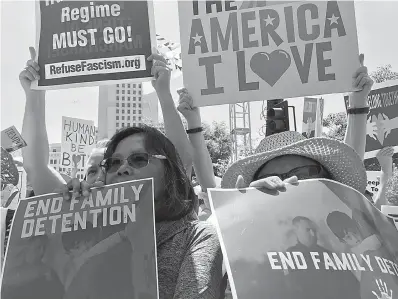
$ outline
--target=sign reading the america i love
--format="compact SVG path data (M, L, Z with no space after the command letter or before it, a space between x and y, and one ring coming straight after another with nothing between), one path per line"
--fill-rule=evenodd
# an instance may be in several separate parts
M179 1L180 30L185 87L190 91L198 106L203 106L283 98L288 98L312 95L347 92L352 90L352 75L359 66L357 33L355 20L354 3L350 1L301 1Z

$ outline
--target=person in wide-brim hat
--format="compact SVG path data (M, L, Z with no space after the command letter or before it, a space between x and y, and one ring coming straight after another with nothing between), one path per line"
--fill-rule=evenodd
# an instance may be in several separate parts
M221 185L222 188L235 188L238 176L242 176L244 181L248 183L267 177L278 176L282 179L292 176L297 176L298 179L319 178L325 178L333 180L349 186L364 194L366 188L367 180L365 167L360 157L351 147L344 143L337 140L323 137L307 139L299 133L294 131L288 131L269 136L263 139L257 148L255 154L240 160L230 166L223 177ZM289 157L294 157L297 162L296 167L289 165L290 161ZM290 171L284 172L283 168L289 169L291 167ZM270 165L273 160L277 162Z

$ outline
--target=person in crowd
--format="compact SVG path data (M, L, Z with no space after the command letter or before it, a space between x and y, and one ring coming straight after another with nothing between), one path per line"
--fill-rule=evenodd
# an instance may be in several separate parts
M214 227L209 223L198 220L194 209L196 198L191 183L184 166L174 146L168 138L154 128L147 126L128 127L116 133L109 142L105 154L105 158L101 164L103 171L103 180L105 184L109 184L145 178L154 178L155 207L158 275L160 298L219 298L219 289L222 276L222 257L220 245ZM85 285L94 286L87 289L92 293L71 296L67 294L66 298L104 298L108 292L105 288L109 288L109 280L114 281L116 273L100 267L89 267L90 261L80 268ZM170 71L160 55L154 54L150 59L154 60L153 72L154 78L153 84L159 96L170 93ZM125 241L107 251L108 255L117 258L121 254L115 254L127 246ZM73 192L84 192L92 186L86 184L65 186ZM116 272L129 273L130 265L124 262ZM95 273L104 273L101 277L101 283L98 283ZM70 289L75 289L72 282Z
M317 269L313 263L307 262L307 269L292 269L286 270L287 274L286 278L287 286L289 290L289 298L303 299L310 298L322 298L337 299L345 297L348 298L360 298L358 281L352 272L343 272L325 268L323 253L332 253L318 244L317 228L315 223L307 217L302 216L298 216L291 220L297 240L296 244L285 250L288 252L298 252L302 253L306 261L312 261L311 253L316 252L321 260Z
M333 139L321 137L307 139L301 133L289 131L280 133L265 137L260 143L255 154L240 160L230 166L223 177L221 184L222 188L243 188L248 186L275 190L284 190L286 183L295 184L299 180L315 178L324 178L333 180L349 186L364 194L367 186L366 173L363 162L365 149L367 118L368 111L367 98L373 84L373 80L368 75L367 69L363 64L364 55L360 54L360 67L353 76L353 89L358 90L351 93L349 102L347 130L344 143Z
M380 150L376 156L379 163L381 167L380 182L379 189L374 199L374 204L376 208L380 210L382 205L388 205L388 201L386 195L387 184L389 180L393 175L394 167L392 157L394 153L394 147L387 147Z
M36 195L40 195L49 193L62 187L66 182L58 172L48 165L49 159L49 145L45 121L45 91L31 89L31 82L39 78L39 66L35 61L36 53L34 47L29 47L31 59L27 61L25 69L19 75L20 82L25 92L26 98L25 112L23 122L22 135L28 145L22 151L25 171L27 172ZM176 147L182 159L185 168L190 174L192 166L191 148L182 123L175 106L170 92L167 88L162 88L158 94L164 118L165 130L167 135ZM94 171L90 169L90 165L99 170L97 162L101 160L99 150L94 150L89 160L90 164L86 171L91 171L90 175L86 172L86 182L91 183L95 181ZM164 57L157 55L158 62L166 63ZM154 70L160 66L155 65ZM103 143L100 148L105 146Z
M384 245L381 238L376 232L375 228L367 222L362 212L354 209L352 218L343 212L337 211L331 212L327 217L326 221L328 226L335 236L343 243L354 253L358 256L367 256L370 262L370 266L360 258L361 265L367 271L361 271L358 273L360 277L360 281L361 299L368 299L378 297L377 293L379 289L378 284L380 279L390 290L398 291L398 278L396 275L396 270L388 271L391 266L389 263L397 263L392 253L390 253Z

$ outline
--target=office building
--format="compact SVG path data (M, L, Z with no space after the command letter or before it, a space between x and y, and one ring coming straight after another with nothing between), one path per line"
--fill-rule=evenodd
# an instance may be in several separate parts
M143 100L142 84L134 83L121 83L116 85L100 86L99 89L98 126L98 140L109 138L120 128L135 126L141 123L158 123L158 106L157 99L155 100L147 101Z

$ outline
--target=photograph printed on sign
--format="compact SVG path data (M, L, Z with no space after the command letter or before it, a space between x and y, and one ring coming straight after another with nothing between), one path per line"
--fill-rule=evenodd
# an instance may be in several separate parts
M359 66L358 55L359 54L353 1L307 1L303 2L291 1L235 1L179 1L179 18L184 76L184 85L192 94L197 106L204 106L253 101L345 92L352 91L352 75Z
M61 298L65 299L88 298L106 299L113 298L158 298L153 183L150 179L115 184L92 190L90 196L78 198L74 197L69 201L64 200L61 194L51 194L29 198L19 203L12 225L4 264L1 288L1 299L16 298Z
M398 152L398 80L392 80L379 84L375 84L368 97L368 104L370 108L367 121L367 130L365 154L365 159L375 157L379 150L385 147L394 147L394 152Z
M287 185L285 192L276 192L251 188L238 190L234 189L227 190L215 189L209 190L210 200L226 264L234 299L250 298L297 299L319 298L338 299L344 298L373 299L381 295L380 283L388 289L388 294L398 292L398 233L391 219L382 214L361 194L347 186L330 180L320 179L300 181L297 186Z
M36 45L37 55L36 60L40 68L40 80L32 82L32 88L37 89L55 89L112 84L116 81L121 82L138 82L151 79L152 62L147 60L156 45L156 37L154 22L153 3L148 1L43 1L36 0Z

